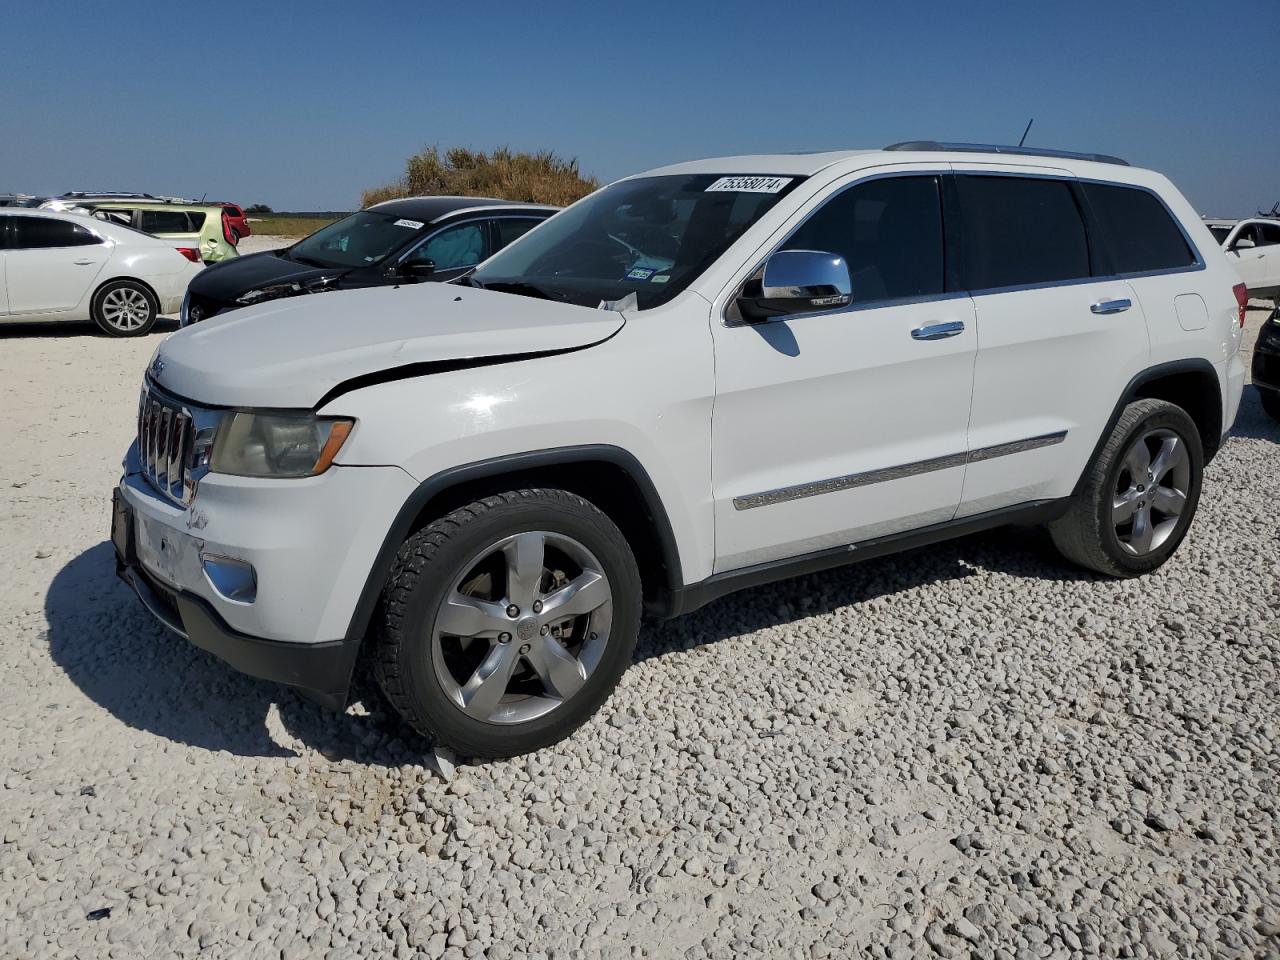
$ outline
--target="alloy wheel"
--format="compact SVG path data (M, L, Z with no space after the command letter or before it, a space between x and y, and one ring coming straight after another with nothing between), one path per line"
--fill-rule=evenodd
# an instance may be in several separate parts
M1160 548L1175 531L1186 506L1191 479L1191 462L1186 443L1173 430L1157 429L1142 433L1126 451L1113 495L1111 518L1121 548L1131 555L1144 556Z
M530 531L503 538L474 556L451 585L437 611L431 643L432 662L438 681L455 705L471 718L497 724L519 724L541 717L567 702L584 684L599 663L609 641L612 618L612 591L602 566L592 552L574 538L546 531Z
M102 316L106 323L117 330L130 331L140 329L150 318L150 304L145 294L133 287L118 287L107 292L103 298L101 306Z

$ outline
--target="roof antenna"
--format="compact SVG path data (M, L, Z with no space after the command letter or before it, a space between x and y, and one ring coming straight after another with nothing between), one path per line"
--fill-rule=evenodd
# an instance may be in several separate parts
M1034 122L1034 117L1029 120L1019 141L1017 146L1020 148L1024 145L1025 141L1031 127Z

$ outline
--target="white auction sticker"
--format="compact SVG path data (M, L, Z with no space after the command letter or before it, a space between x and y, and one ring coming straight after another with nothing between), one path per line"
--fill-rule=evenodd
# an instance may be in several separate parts
M788 185L794 178L787 177L765 176L726 176L719 179L706 188L706 192L732 192L777 193Z
M419 229L424 226L424 222L408 219L400 219L394 222L395 227L396 226L406 227L414 229Z

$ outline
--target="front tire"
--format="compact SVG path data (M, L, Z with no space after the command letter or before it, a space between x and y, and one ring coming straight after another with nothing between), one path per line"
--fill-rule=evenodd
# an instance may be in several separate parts
M1067 513L1048 527L1055 545L1066 558L1088 569L1116 577L1132 577L1155 570L1170 557L1186 534L1198 504L1203 470L1203 452L1198 430L1184 409L1162 400L1146 399L1128 403L1084 480Z
M146 287L140 283L128 280L117 280L106 283L95 293L91 306L91 315L98 327L109 336L118 337L142 336L149 332L155 324L158 316L159 304L154 294Z
M456 509L411 536L400 549L383 591L375 638L374 676L391 703L414 729L465 756L491 758L527 753L566 738L605 702L632 658L641 614L641 582L633 554L621 532L606 515L581 497L556 489L526 489L497 494Z

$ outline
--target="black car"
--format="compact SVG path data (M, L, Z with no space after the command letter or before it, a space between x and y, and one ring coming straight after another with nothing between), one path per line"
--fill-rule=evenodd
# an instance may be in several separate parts
M180 318L184 326L232 309L282 297L332 290L454 279L558 211L556 207L473 197L422 197L383 202L331 224L287 248L233 258L206 268L191 281Z
M1252 361L1251 375L1253 383L1260 393L1263 408L1273 418L1280 422L1280 307L1277 307L1266 322L1264 322L1258 336Z

